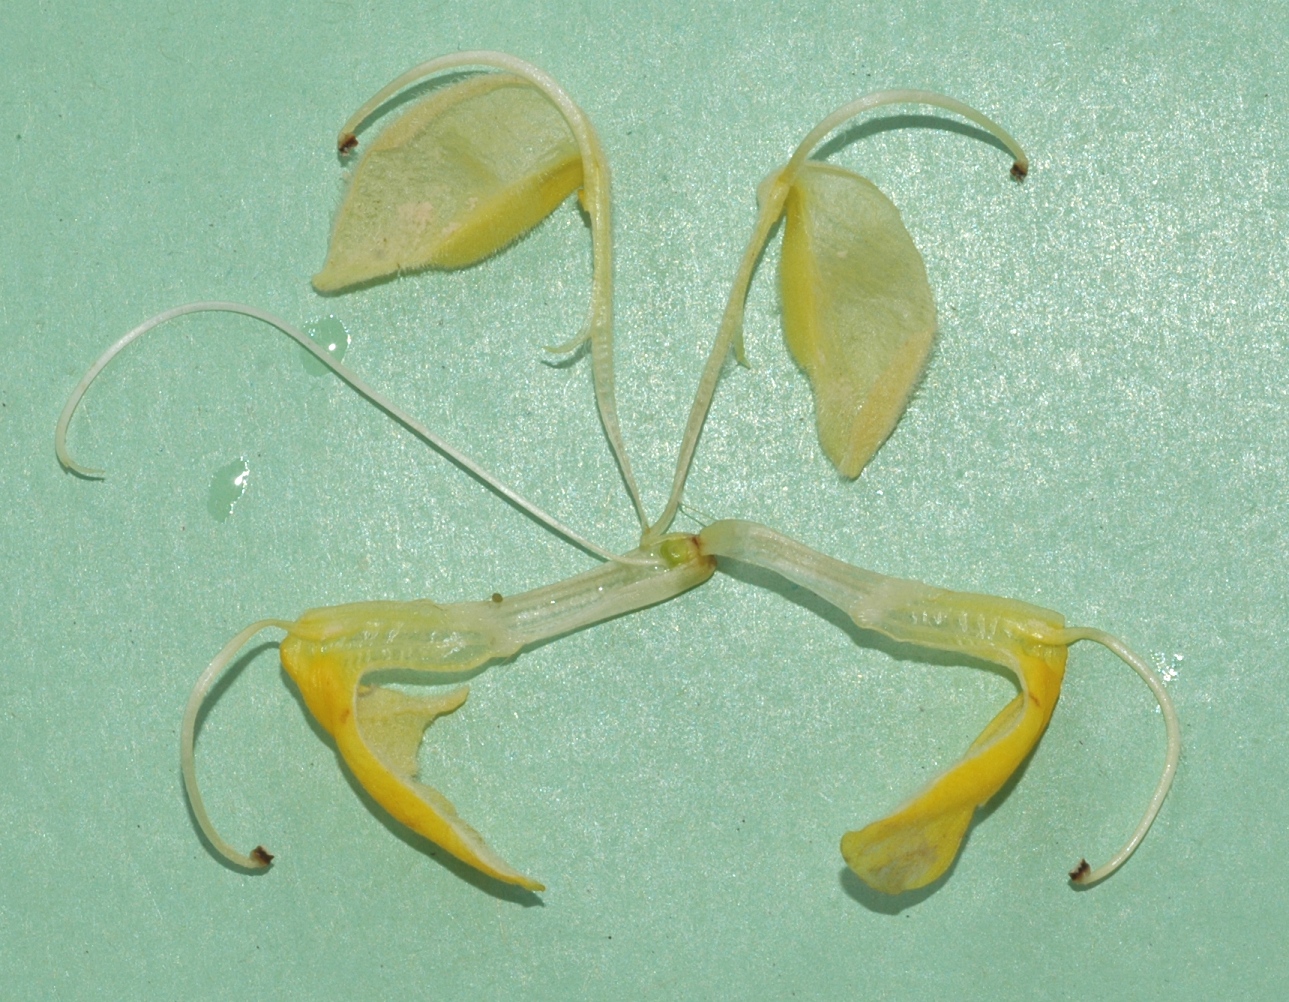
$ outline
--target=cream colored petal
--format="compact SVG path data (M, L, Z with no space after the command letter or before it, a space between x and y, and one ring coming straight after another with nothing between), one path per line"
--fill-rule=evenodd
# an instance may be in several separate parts
M406 778L416 778L419 773L417 756L425 730L437 717L456 710L464 703L468 695L468 687L462 687L443 695L417 697L380 685L360 686L356 702L358 729L363 738L387 767L397 775Z
M379 136L357 165L352 182L335 221L327 261L312 283L319 292L332 292L367 281L428 267L455 268L470 265L500 250L542 220L582 183L582 154L560 111L532 85L510 74L484 74L438 90L408 110Z
M787 198L780 276L786 341L795 359L808 375L814 388L818 433L824 451L843 475L855 478L894 428L924 368L936 327L936 311L922 260L895 207L871 182L852 172L826 164L807 162L801 167Z

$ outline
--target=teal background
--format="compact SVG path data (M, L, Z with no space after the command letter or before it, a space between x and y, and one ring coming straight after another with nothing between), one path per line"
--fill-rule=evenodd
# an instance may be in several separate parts
M1286 607L1289 363L1285 348L1289 13L1284 4L778 3L13 2L0 9L0 206L0 765L0 994L16 998L1164 998L1286 997ZM1013 691L1004 678L950 662L894 659L747 577L722 576L676 601L542 646L479 676L467 707L430 730L422 768L511 863L549 884L538 898L478 879L379 816L346 779L265 643L208 714L197 761L213 816L232 841L277 852L271 873L250 878L216 861L193 830L178 779L177 734L189 686L223 642L252 619L367 598L466 600L538 586L593 565L466 478L334 379L308 375L287 340L244 317L187 317L155 333L117 360L90 392L69 436L75 456L110 473L93 483L60 471L51 447L55 417L79 376L117 336L158 311L192 299L240 299L302 323L335 313L354 338L345 361L521 491L607 546L631 546L635 523L596 422L587 362L552 368L540 348L577 331L588 299L589 239L571 202L504 256L462 273L419 275L332 300L311 292L343 181L332 138L349 113L390 78L426 58L462 48L503 48L550 70L597 125L614 170L619 398L626 439L651 509L663 504L685 413L754 216L754 186L828 110L867 90L906 85L950 93L1000 120L1032 153L1030 180L1012 184L1005 154L944 117L913 108L877 113L831 154L891 196L925 257L942 323L927 375L893 436L858 482L840 482L816 447L809 387L781 343L773 241L750 293L746 329L753 370L726 369L686 497L699 516L757 518L828 554L890 574L1033 601L1114 633L1168 668L1187 744L1174 791L1139 853L1105 885L1076 893L1063 875L1083 854L1096 864L1126 838L1158 776L1164 732L1148 690L1107 653L1079 645L1052 726L1019 780L980 820L947 881L891 901L867 892L843 872L839 835L881 815L954 760ZM212 475L245 457L250 483L226 521L209 508Z

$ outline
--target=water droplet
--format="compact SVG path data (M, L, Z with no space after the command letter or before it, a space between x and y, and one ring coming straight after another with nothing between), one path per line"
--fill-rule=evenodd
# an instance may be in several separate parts
M1184 660L1184 654L1174 653L1170 661L1166 653L1158 652L1151 655L1157 672L1162 682L1166 684L1175 680L1179 677L1181 665Z
M323 319L312 321L304 325L303 331L330 355L334 360L339 361L343 358L350 344L350 334L339 319L332 315ZM315 376L325 375L329 370L316 357L301 349L302 362L306 372Z
M249 479L249 465L244 457L239 458L217 470L212 475L207 504L208 513L216 520L222 522L227 520L237 502L244 495Z

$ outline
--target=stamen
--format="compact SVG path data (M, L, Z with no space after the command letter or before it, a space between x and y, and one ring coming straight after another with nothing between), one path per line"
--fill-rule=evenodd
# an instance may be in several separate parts
M289 631L292 625L282 621L269 619L251 624L231 639L206 668L197 681L190 695L183 719L181 734L181 770L185 788L193 814L201 830L213 847L231 863L247 870L260 870L269 866L274 857L261 846L257 846L248 854L239 853L217 832L209 818L198 785L195 768L195 734L197 717L207 695L224 669L252 637L265 628L276 627Z
M71 420L86 391L109 362L132 342L154 328L176 317L199 312L225 312L245 315L269 324L297 342L352 388L469 474L522 511L574 545L605 560L623 563L639 563L637 559L616 554L590 541L506 485L498 478L415 419L341 363L302 331L280 318L251 306L225 301L199 301L169 309L149 319L128 333L106 350L84 375L64 406L56 427L55 448L60 463L71 472L86 478L101 479L106 476L104 470L82 466L71 457L66 447L66 435Z
M1173 703L1158 675L1147 662L1112 635L1092 628L1072 628L1061 631L1056 643L1071 644L1081 640L1088 640L1106 647L1132 668L1147 684L1156 698L1164 719L1167 736L1167 748L1163 772L1142 818L1132 835L1119 851L1106 863L1094 869L1083 859L1069 875L1072 882L1085 886L1099 882L1113 873L1127 860L1144 838L1160 809L1169 791L1180 760L1181 750L1180 724Z

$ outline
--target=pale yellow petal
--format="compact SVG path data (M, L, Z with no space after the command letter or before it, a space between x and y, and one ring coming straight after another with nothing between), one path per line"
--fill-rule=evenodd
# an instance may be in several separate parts
M335 222L326 264L312 281L317 290L329 293L360 283L427 267L458 268L474 263L503 248L547 216L583 182L581 151L559 110L530 83L509 74L485 74L436 91L412 107L378 137L359 162Z
M855 478L894 428L924 368L936 327L935 308L924 265L894 205L867 179L840 168L811 161L802 165L787 198L780 276L786 341L795 359L809 377L814 390L818 432L822 448L843 475Z
M410 779L419 776L417 756L425 730L437 717L456 710L464 703L468 695L468 687L461 687L446 694L417 697L381 685L359 686L356 707L359 733L387 767L398 776Z

